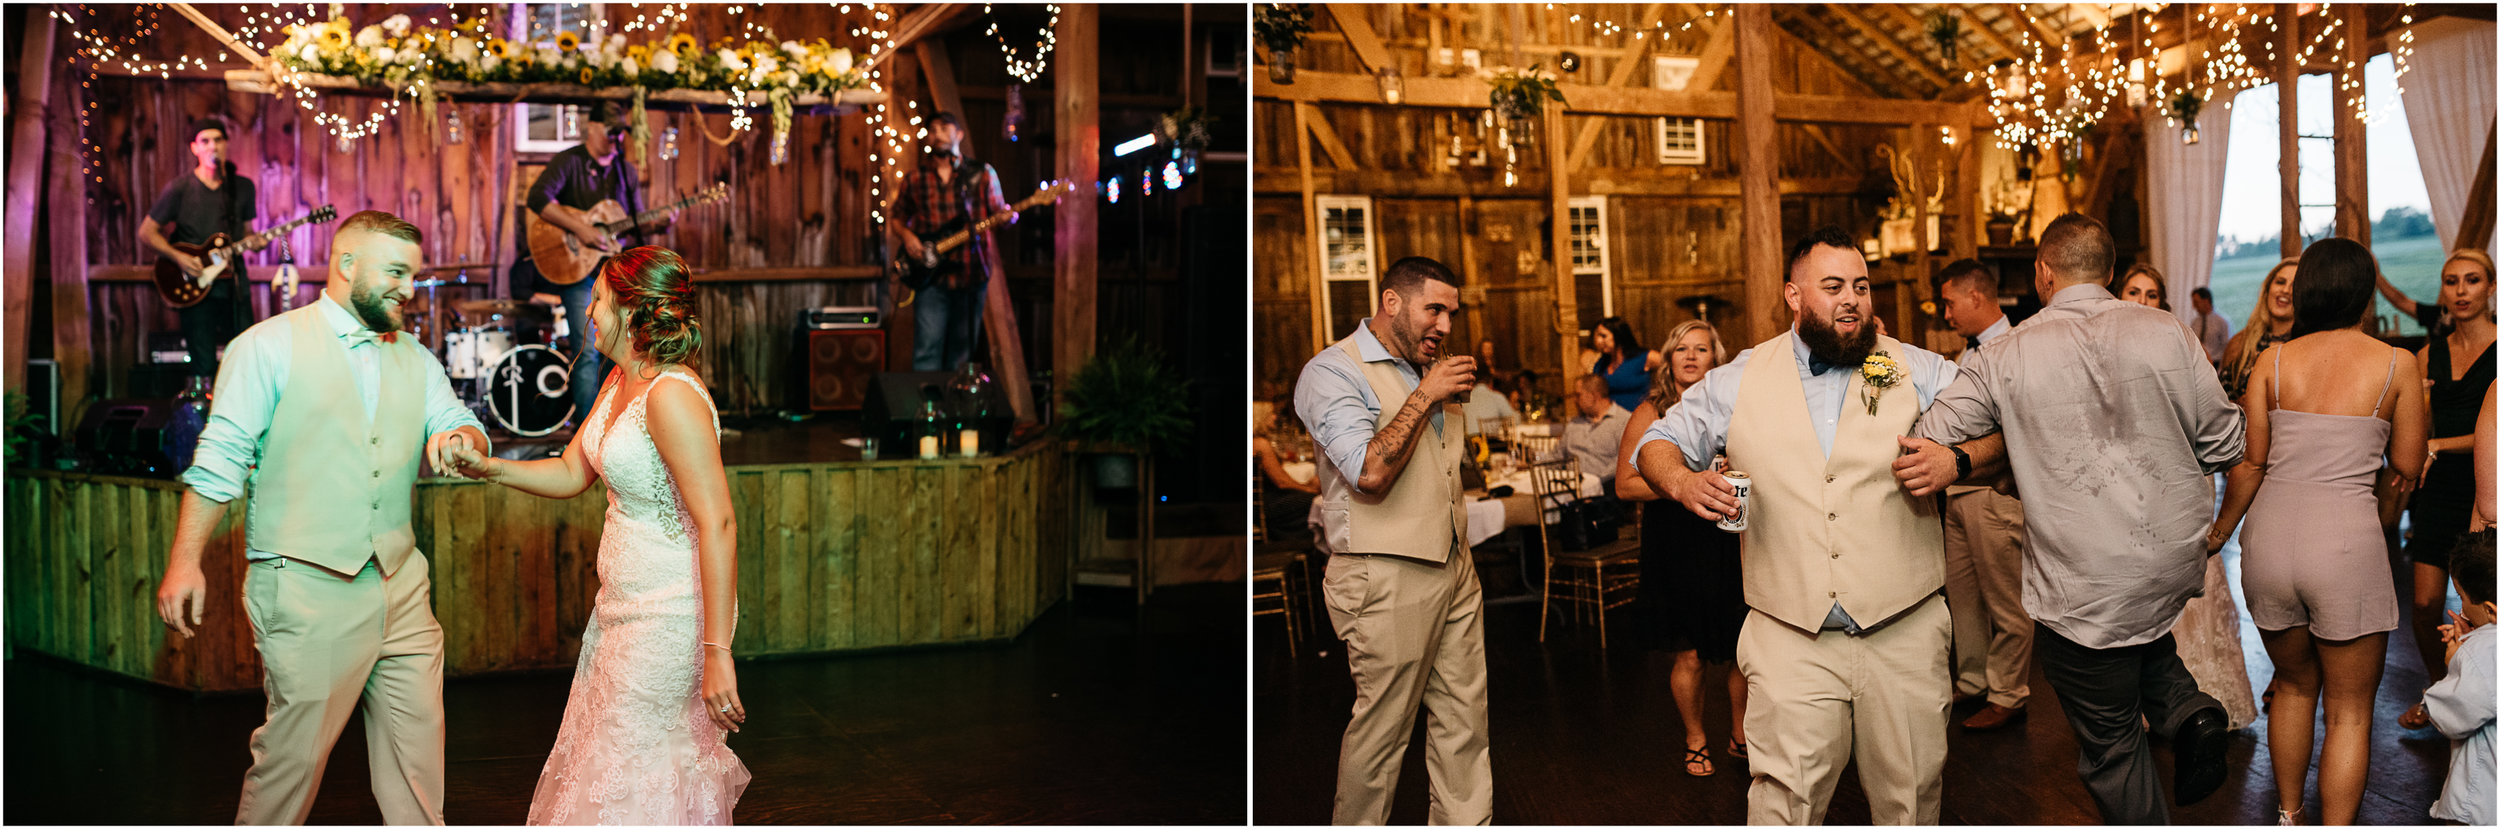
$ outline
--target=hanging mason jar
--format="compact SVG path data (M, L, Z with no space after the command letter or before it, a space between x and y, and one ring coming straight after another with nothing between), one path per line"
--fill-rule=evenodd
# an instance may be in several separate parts
M783 165L788 159L789 132L785 129L777 129L774 133L771 144L769 160L771 165L778 166Z
M446 143L453 145L463 144L465 140L463 126L458 107L453 105L447 112L445 129Z
M1022 83L1012 83L1007 86L1005 101L1005 113L1002 126L1005 139L1011 142L1017 141L1025 114Z
M663 142L661 154L661 158L665 160L675 160L680 154L678 139L678 130L673 127L663 130Z
M1271 59L1268 65L1270 80L1278 85L1290 85L1294 82L1295 70L1295 59L1294 50L1271 50Z

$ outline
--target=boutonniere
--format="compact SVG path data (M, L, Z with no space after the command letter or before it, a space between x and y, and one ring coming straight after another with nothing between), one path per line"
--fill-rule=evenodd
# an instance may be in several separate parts
M1869 355L1859 368L1863 384L1861 395L1870 416L1876 414L1880 397L1883 391L1896 384L1904 373L1901 364L1887 354L1879 352Z

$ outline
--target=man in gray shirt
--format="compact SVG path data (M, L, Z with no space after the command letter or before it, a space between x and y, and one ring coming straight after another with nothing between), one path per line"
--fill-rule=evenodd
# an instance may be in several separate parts
M1606 383L1603 374L1589 373L1574 379L1574 400L1579 412L1565 427L1564 445L1578 471L1599 478L1608 493L1612 492L1619 448L1631 415L1606 394Z
M2079 771L2108 824L2167 824L2169 816L2142 723L2171 738L2177 761L2173 795L2183 806L2214 792L2223 779L2226 724L2219 702L2201 692L2176 652L2170 630L2187 601L2201 593L2205 556L2203 534L2213 518L2211 475L2239 462L2244 450L2244 414L2226 398L2202 350L2172 317L2154 309L2117 300L2106 289L2115 248L2105 227L2088 217L2070 213L2052 223L2041 236L2034 285L2050 304L2004 339L1963 357L1958 379L1941 393L1916 427L1913 453L1932 457L1956 443L2002 430L2009 472L2025 497L2030 553L2024 560L2023 604L2037 623L2035 645L2080 746Z

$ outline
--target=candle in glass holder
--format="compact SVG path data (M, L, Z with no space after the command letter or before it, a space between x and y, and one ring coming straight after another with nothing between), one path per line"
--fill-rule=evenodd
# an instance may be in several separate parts
M939 438L934 435L924 435L919 438L919 460L933 460L939 457Z
M961 457L970 458L977 456L979 452L979 432L975 429L966 428L960 432L959 443L959 452Z

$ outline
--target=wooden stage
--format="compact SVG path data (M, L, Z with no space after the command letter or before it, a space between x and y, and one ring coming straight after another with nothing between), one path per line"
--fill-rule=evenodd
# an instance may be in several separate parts
M767 657L1012 639L1067 592L1074 509L1068 450L1058 439L1043 439L1004 455L966 460L734 464L727 468L739 527L739 653ZM6 618L10 645L164 685L200 691L258 690L262 670L241 605L243 509L233 509L206 549L203 566L213 588L204 632L192 640L170 639L153 606L184 487L175 481L54 472L11 472L6 485ZM569 501L548 500L485 483L427 477L415 486L416 544L431 560L435 612L444 627L450 676L573 666L597 586L595 559L606 503L604 483Z

